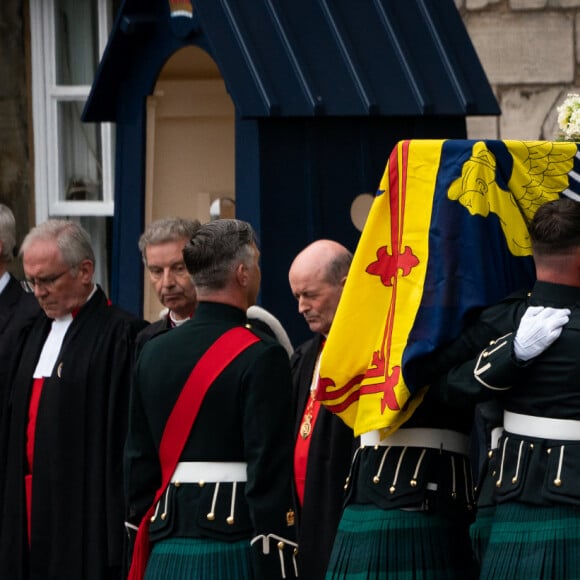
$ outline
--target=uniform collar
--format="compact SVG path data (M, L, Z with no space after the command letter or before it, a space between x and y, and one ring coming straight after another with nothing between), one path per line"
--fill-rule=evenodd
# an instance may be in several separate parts
M197 306L193 320L197 323L200 322L225 321L237 324L244 325L246 322L246 311L230 305L216 302L200 301Z
M530 299L530 304L535 305L549 306L559 308L572 306L580 303L580 287L571 286L541 281L536 281L533 288Z

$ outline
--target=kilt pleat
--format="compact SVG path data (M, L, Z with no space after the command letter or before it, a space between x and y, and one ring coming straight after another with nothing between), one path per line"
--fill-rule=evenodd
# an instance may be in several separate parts
M495 510L495 506L487 506L482 508L478 508L476 519L470 527L470 534L472 547L475 559L479 566L482 563L489 540Z
M470 580L477 577L471 550L467 523L459 523L437 514L424 512L397 510L383 510L368 505L352 505L345 508L338 529L326 577L327 580L364 580L389 578L389 580Z
M250 555L250 545L248 540L229 543L209 539L187 538L170 538L155 543L149 558L145 575L145 580L183 580L200 579L223 580L247 580L252 578Z
M573 506L559 506L547 507L505 503L496 507L488 545L482 565L480 579L485 580L503 580L507 578L518 580L551 580L557 578L561 580L580 579L580 509Z

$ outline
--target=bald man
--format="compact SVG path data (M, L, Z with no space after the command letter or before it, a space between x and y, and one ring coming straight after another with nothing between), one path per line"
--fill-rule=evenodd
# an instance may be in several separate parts
M295 428L294 477L298 508L299 542L298 564L300 577L307 580L316 580L324 578L342 508L344 485L356 445L352 430L345 425L340 418L330 412L316 400L314 390L317 382L320 354L326 337L331 327L353 256L346 247L332 240L318 240L308 246L297 255L289 269L289 281L292 292L298 303L298 310L304 317L314 337L297 348L291 360L293 380L293 406L295 414Z

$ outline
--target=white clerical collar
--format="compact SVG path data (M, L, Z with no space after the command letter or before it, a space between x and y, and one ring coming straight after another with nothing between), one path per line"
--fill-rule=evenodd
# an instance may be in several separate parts
M59 354L67 331L74 317L70 314L57 318L52 321L51 329L46 339L34 373L33 378L51 377L52 373Z
M176 327L180 326L186 322L191 318L189 317L182 319L176 319L172 311L169 311L169 317L171 322L174 327Z
M1 276L0 277L0 294L2 294L2 293L6 287L10 279L10 276L8 272L6 272Z
M96 292L97 290L97 284L92 283L94 284L93 285L92 289L85 302L83 305L90 301L90 300Z

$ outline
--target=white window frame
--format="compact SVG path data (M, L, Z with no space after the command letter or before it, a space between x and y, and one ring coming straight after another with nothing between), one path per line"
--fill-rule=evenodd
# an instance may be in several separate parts
M61 200L59 194L61 169L59 163L58 106L60 102L71 101L86 101L91 90L91 85L56 85L56 76L54 0L30 0L30 17L32 80L32 121L34 136L34 159L36 224L44 221L50 217L65 216L112 216L114 212L114 186L113 131L110 123L99 123L97 130L101 131L102 179L102 187L103 199L98 201ZM111 26L110 0L98 0L98 11L99 25L98 29L99 55L102 56Z

